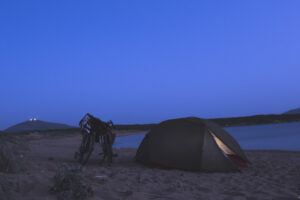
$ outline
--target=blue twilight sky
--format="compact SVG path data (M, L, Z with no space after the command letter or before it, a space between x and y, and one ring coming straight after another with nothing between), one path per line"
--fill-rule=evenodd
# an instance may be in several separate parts
M259 114L278 114L290 109L300 107L300 0L253 0L249 1L229 0L208 1L188 0L177 1L173 0L121 0L117 1L33 0L0 0L0 130L33 117L46 121L59 122L75 125L87 111L104 120L112 119L116 123L154 123L171 118L193 116L208 118L241 116Z

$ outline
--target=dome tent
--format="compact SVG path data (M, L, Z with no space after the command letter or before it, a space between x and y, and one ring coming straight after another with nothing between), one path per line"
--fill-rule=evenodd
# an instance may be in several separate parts
M233 137L218 125L211 121L193 117L188 118L182 118L164 121L153 128L146 134L137 151L136 156L136 160L144 164L152 166L190 170L196 170L226 172L238 170L238 167L245 167L249 161L239 145Z

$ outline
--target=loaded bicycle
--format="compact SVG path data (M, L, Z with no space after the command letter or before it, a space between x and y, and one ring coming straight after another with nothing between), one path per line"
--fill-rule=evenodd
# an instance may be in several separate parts
M111 120L108 122L104 122L88 113L80 120L79 124L82 135L82 141L78 152L75 153L75 157L79 162L80 164L84 165L86 164L94 149L94 144L99 143L102 148L102 153L99 154L103 156L100 163L103 163L106 159L109 166L112 162L112 158L117 155L115 154L114 156L112 146L114 142L115 138L115 134L113 134L111 129L115 127L114 126Z

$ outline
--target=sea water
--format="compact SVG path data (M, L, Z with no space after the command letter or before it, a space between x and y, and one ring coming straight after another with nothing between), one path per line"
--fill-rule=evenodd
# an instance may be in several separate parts
M270 124L260 125L243 126L235 127L229 127L225 128L238 142L243 149L252 150L250 149L265 150L300 150L300 122L295 122L291 123ZM114 145L115 148L138 148L146 133L142 134L139 134L127 136L119 137L116 139L116 143Z
M238 127L233 127L225 128L239 143L243 149L257 149L280 150L300 150L300 122L295 122L293 123L267 124L263 125L244 126Z

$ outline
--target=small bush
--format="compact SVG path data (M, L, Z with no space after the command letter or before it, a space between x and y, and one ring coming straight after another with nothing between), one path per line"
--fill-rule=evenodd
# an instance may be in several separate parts
M10 143L6 142L2 140L0 140L0 172L9 173L17 173L20 171L20 167L18 162L16 160L15 156L12 151L12 148L9 147Z
M54 185L51 189L52 192L56 194L58 199L61 200L70 200L68 199L84 200L86 199L93 194L92 188L83 183L82 178L82 173L83 169L82 166L76 167L71 167L68 165L64 163L60 168L56 175L54 177Z

